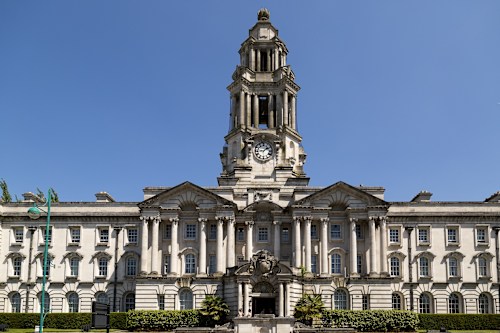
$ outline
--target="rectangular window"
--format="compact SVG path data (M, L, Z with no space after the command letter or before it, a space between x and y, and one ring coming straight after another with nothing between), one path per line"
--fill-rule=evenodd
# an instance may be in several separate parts
M71 228L70 229L70 239L71 243L75 244L79 244L80 242L80 234L81 236L80 228L78 227L73 227Z
M126 275L129 276L136 276L137 274L137 259L134 257L128 257L126 263Z
M23 243L24 234L23 227L15 227L14 229L13 227L14 239L15 243L19 243L17 244Z
M362 228L360 224L356 224L355 231L356 229L356 238L359 239L363 239L363 235Z
M100 228L98 229L99 235L99 243L108 243L109 239L109 229L107 228Z
M333 253L331 259L331 270L332 274L341 274L341 257L339 254Z
M172 228L171 224L167 224L165 225L164 234L164 239L171 239L171 234Z
M369 295L365 295L367 294L363 295L362 296L362 310L369 310L370 306L369 308Z
M458 260L455 258L452 257L448 259L449 277L458 277Z
M338 240L342 239L341 230L341 225L339 224L331 224L330 229L330 238L333 240Z
M216 256L214 255L210 255L209 258L209 274L213 274L216 273Z
M479 257L478 260L478 273L480 277L487 277L488 275L488 267L487 260L483 257Z
M163 294L159 294L157 295L158 299L158 306L159 310L165 310L165 295Z
M47 237L46 232L46 228L44 227L42 227L42 234L43 240L42 238L42 243L45 243L46 237ZM52 238L52 226L49 227L48 238L48 242L50 245Z
M457 245L459 242L459 231L458 227L448 227L447 230L447 239L448 245Z
M476 241L478 245L485 245L488 243L488 239L487 232L488 231L487 227L477 227L476 232Z
M245 239L245 232L243 227L238 227L237 232L237 240L240 241L244 241Z
M138 229L136 228L129 228L128 227L127 232L128 243L137 244L138 242Z
M288 227L284 227L282 228L281 241L284 242L288 243L290 240L289 228Z
M15 257L12 262L13 266L13 276L20 277L21 275L22 262L22 258L20 257Z
M185 239L196 239L196 224L186 224L185 233Z
M424 257L421 257L419 260L419 276L422 277L429 277L429 262L428 258Z
M267 242L268 240L268 228L266 227L259 227L258 230L258 241L261 242Z
M74 257L73 257L69 259L70 269L70 276L77 277L79 273L79 259Z
M399 259L395 257L391 257L390 260L390 275L394 277L399 277L400 275L400 261Z
M316 255L312 255L311 258L311 273L317 274L318 273L317 270L317 257Z
M357 255L357 273L361 274L362 272L362 255Z
M429 230L429 228L427 227L419 227L418 232L418 240L419 244L423 245L428 244L430 243Z
M108 266L108 260L105 258L99 258L98 265L98 276L105 277L107 276Z
M217 236L217 228L216 224L210 224L209 235L209 239L211 240L215 240Z
M391 243L395 243L399 244L400 242L400 232L399 228L390 228L389 231L389 242Z
M311 225L310 236L311 234L311 239L318 239L317 225L313 225L315 224Z
M170 273L170 257L171 259L170 255L166 255L165 257L164 255L164 274L166 274Z

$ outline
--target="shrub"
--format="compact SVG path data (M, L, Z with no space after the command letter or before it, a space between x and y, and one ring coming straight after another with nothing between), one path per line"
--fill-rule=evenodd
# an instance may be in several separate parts
M497 330L500 326L500 314L419 314L420 321L419 328L428 330L432 329L435 330L444 327L449 330Z
M125 312L112 312L114 313L110 313L110 327L123 330L127 329L127 313Z
M200 312L203 317L203 326L208 326L213 327L218 324L219 325L224 323L228 314L231 312L228 306L221 297L216 296L212 295L206 295L205 299L203 300Z
M167 311L161 310L135 310L127 312L127 329L133 331L165 331L172 330L178 327L196 327L200 326L202 314L197 310L171 310Z
M323 310L322 322L324 327L352 327L359 331L393 332L408 331L414 331L418 328L419 318L417 314L409 311L383 310L370 310L366 311L348 310Z
M311 325L314 320L322 317L324 305L321 299L321 295L313 295L307 294L302 296L297 303L295 307L294 317L299 321L306 324Z

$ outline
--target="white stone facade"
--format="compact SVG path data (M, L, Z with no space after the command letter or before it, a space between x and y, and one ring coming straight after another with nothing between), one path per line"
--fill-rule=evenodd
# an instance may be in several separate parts
M354 187L341 182L322 188L310 187L303 167L306 157L297 128L297 94L300 88L295 82L295 75L286 61L288 50L269 20L268 11L260 10L258 20L240 49L241 61L228 88L231 98L230 128L221 156L222 168L217 187L203 188L188 182L170 188L150 187L144 189L144 201L137 203L115 202L107 193L97 193L97 202L87 203L64 202L52 204L51 219L52 237L49 250L52 261L47 286L50 312L90 311L92 300L109 301L113 310L142 309L179 309L199 307L206 294L221 295L231 307L231 316L236 316L239 308L244 312L272 313L279 317L291 316L296 302L304 291L321 294L327 308L370 309L409 309L418 312L451 313L500 313L499 254L500 194L496 193L483 202L431 202L429 192L420 192L411 202L386 202L381 187ZM0 272L0 312L39 312L45 220L29 220L27 210L37 198L26 193L24 202L0 204L0 252L3 268Z

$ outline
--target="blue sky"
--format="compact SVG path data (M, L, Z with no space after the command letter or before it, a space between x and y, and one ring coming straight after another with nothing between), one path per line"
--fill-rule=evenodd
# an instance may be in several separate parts
M132 1L128 0L48 1L25 1L3 0L0 5L0 177L6 179L12 195L54 186L62 201L95 201L94 193L107 190L117 201L141 201L144 186L173 186L187 180L202 186L215 186L221 167L219 157L228 128L229 96L226 87L239 60L238 50L254 23L259 7L269 7L272 21L290 51L288 60L302 89L298 97L298 125L308 157L305 169L313 186L326 186L341 180L352 185L384 186L387 201L408 201L421 190L433 192L435 201L481 201L500 189L500 1L425 0L421 1L229 1Z

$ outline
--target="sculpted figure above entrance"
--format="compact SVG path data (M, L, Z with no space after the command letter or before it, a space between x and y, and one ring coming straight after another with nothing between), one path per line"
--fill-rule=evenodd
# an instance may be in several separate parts
M269 275L275 275L281 272L281 270L278 264L279 262L270 252L266 250L262 250L253 255L248 270L248 272L256 276L261 276L265 278L269 277Z

